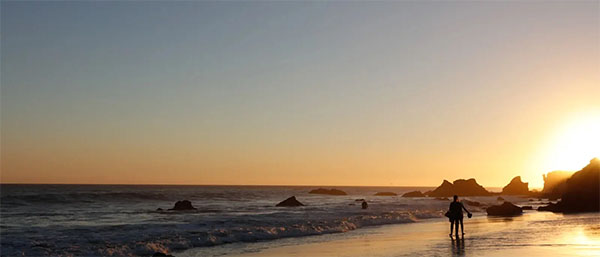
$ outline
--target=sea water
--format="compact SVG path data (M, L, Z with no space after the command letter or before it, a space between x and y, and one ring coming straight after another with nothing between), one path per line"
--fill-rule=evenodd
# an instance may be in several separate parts
M441 218L448 208L449 201L426 198L400 198L401 193L416 190L426 191L434 188L422 187L335 187L349 194L340 196L308 194L310 190L319 187L289 186L165 186L111 185L20 185L2 184L0 188L1 193L0 210L0 236L2 256L49 256L64 255L87 256L100 255L128 256L151 255L156 252L171 252L200 247L208 247L235 242L253 242L284 238L339 233L371 226L417 222L432 218ZM190 200L197 210L193 211L167 211L177 200ZM297 207L274 207L277 203L293 195L307 206ZM497 197L470 197L470 199L490 204L495 203ZM375 192L392 191L400 196L374 196ZM368 210L361 209L360 199L365 199L369 205ZM527 201L527 199L514 197L513 201ZM475 212L483 210L478 208L466 206ZM158 207L166 210L157 211Z

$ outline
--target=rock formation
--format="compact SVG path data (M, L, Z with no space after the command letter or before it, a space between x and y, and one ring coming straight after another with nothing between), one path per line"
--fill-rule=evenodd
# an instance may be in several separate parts
M522 208L519 207L509 202L505 201L502 205L498 205L489 207L485 210L489 216L512 216L521 215L522 213Z
M453 195L466 196L488 196L492 194L487 190L477 183L475 179L472 178L467 180L462 179L456 180L452 184L446 180L437 188L429 193L428 196L433 197L452 197Z
M363 201L361 205L362 210L363 209L367 209L368 207L368 205L366 201Z
M292 196L277 204L276 207L289 207L304 206L304 204L303 204L296 199L295 196Z
M335 195L347 195L347 193L341 190L335 189L331 189L319 188L317 189L312 190L308 193L313 194L318 194Z
M184 210L196 210L196 208L194 208L189 200L184 200L180 201L177 201L174 206L173 208L167 210L175 210L179 211Z
M525 195L529 194L528 183L525 183L521 181L521 177L519 176L515 176L510 182L510 183L503 188L502 193L504 195Z
M497 201L505 201L505 199L501 197L497 197Z
M397 194L392 192L378 192L374 195L377 196L397 196Z
M542 191L543 195L548 198L555 199L559 198L565 193L566 189L566 183L567 179L571 177L575 172L561 171L553 171L543 175L544 183L544 187Z
M426 195L425 195L419 191L410 191L412 192L408 192L402 195L402 197L426 197Z
M544 207L539 207L538 210L543 211L563 212L567 213L580 212L600 212L600 160L597 158L593 158L587 166L573 174L566 182L566 188L559 202L555 204L550 204Z

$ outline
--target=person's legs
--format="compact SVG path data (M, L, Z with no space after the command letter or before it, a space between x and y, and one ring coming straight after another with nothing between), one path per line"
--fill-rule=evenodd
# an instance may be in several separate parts
M464 229L463 222L463 218L461 218L460 221L460 223L462 235L464 235Z
M452 236L453 227L454 223L454 220L452 219L450 219L450 232L449 236Z
M459 234L459 232L458 234L459 228L459 219L456 219L454 220L455 224L455 234L457 238Z

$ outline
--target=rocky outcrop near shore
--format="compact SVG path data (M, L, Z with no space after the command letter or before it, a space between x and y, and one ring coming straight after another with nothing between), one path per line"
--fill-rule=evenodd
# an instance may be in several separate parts
M467 180L462 179L456 180L452 183L451 183L444 179L443 183L439 187L432 191L427 194L428 196L433 197L450 197L454 195L465 196L488 196L493 194L488 192L485 188L477 183L475 179L472 178Z
M553 199L557 199L561 197L565 193L566 189L566 182L575 172L563 171L552 171L543 176L544 181L544 185L543 189L541 193L547 198Z
M412 192L408 192L402 195L402 197L425 197L427 196L420 191L410 191Z
M501 205L491 206L486 209L487 215L492 216L512 216L521 215L523 211L522 212L522 208L515 205L509 202L505 202Z
M173 208L167 210L174 210L178 211L189 210L196 210L196 208L192 206L191 202L188 200L184 200L180 201L177 201L174 206Z
M555 204L551 204L538 208L539 211L547 211L568 213L583 212L600 212L600 160L597 158L593 158L587 166L573 174L566 182L566 187L565 191L562 195L560 201Z
M397 196L397 194L392 192L378 192L374 195L377 196Z
M332 189L318 188L319 189L315 189L308 192L311 194L317 194L334 195L347 195L347 193L341 190L336 189Z
M277 204L276 203L276 207L291 207L304 206L304 204L303 204L296 199L295 196L292 196Z
M503 187L501 195L527 195L530 193L528 187L528 183L522 182L520 176L516 176L511 180L509 184Z

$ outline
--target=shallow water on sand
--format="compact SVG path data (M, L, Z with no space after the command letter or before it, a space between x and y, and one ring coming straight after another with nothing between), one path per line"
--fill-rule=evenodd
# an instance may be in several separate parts
M175 255L178 256L214 256L223 255L248 256L445 256L600 256L600 213L593 213L566 215L544 212L530 211L521 216L509 218L493 218L480 214L471 219L465 220L466 235L460 240L448 238L449 223L443 219L434 219L417 223L374 227L358 230L343 234L328 235L305 238L284 239L262 243L225 245L211 249L192 249Z

